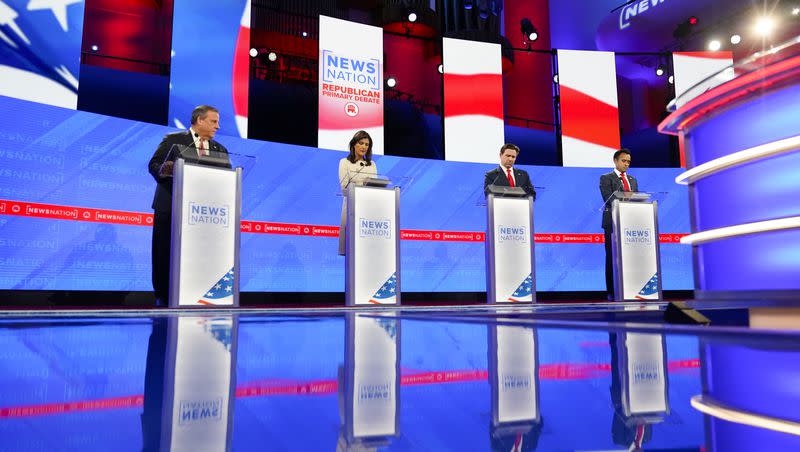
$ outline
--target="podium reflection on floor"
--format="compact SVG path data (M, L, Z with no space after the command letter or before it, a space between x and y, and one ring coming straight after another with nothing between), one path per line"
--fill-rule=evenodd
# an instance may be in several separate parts
M148 344L142 424L143 448L144 452L159 451L222 451L231 449L235 384L236 352L238 329L238 319L233 314L190 316L153 319L153 327Z

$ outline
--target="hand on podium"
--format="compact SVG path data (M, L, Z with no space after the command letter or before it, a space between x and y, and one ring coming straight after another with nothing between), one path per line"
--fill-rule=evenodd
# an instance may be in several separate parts
M174 162L172 161L166 161L160 166L159 171L159 176L162 177L171 177L173 173Z

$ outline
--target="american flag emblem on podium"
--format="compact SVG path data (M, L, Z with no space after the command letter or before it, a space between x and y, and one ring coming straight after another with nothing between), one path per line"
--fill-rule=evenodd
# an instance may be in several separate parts
M228 272L223 275L217 282L208 289L201 299L197 300L199 304L213 305L218 303L209 300L217 300L233 296L234 276L234 271L232 267Z
M369 302L373 304L389 304L393 303L392 299L396 297L397 282L396 281L396 273L393 273L386 281L376 293L370 298Z
M656 272L648 281L638 293L635 298L644 300L649 299L654 299L657 297L658 289L658 275Z
M510 301L515 302L532 301L532 274L529 274L518 287L514 292L508 299Z

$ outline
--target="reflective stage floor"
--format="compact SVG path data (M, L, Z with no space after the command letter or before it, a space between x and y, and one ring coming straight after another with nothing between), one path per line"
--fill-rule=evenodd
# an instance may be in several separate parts
M369 451L373 450L466 451L779 451L800 450L800 336L794 331L800 311L754 303L717 305L699 303L694 306L713 320L710 326L665 324L663 304L552 305L524 308L465 307L352 310L127 311L43 312L26 311L0 313L0 451L263 451Z

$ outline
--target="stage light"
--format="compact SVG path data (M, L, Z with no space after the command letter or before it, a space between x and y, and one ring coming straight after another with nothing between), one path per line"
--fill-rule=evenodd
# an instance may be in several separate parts
M559 78L558 74L555 74L553 77L553 82L556 84L560 83L559 82Z
M670 84L674 84L674 76L672 75L671 74L668 78L668 83Z
M795 16L796 16L800 15L800 7L794 7L793 9L792 7L791 14Z
M269 61L274 62L277 60L277 54L274 52L269 52L268 57Z
M410 12L408 15L408 21L413 23L414 21L415 23L418 17L416 13L414 12Z
M763 37L769 36L775 27L775 21L770 17L766 16L762 16L756 20L754 29L757 34Z
M529 18L523 18L520 23L520 28L523 35L526 39L532 42L538 40L538 32L532 23Z
M692 30L699 22L698 18L695 16L691 16L685 20L677 25L673 32L673 37L676 39L682 39L686 38L691 34Z
M711 51L716 51L720 50L721 46L721 42L719 40L713 39L715 40L711 40L708 44L708 49Z
M258 50L255 48L251 48L249 52L249 55L254 58L258 56Z
M301 33L302 37L308 37L308 32L304 31Z
M96 45L93 45L92 44L91 49L93 52L97 52L99 49L100 48Z
M444 73L443 64L439 64L437 69L440 74L443 74Z
M730 40L731 44L736 45L740 43L742 39L740 35L736 34L735 34L731 36Z
M394 88L396 86L397 82L395 78L393 77L389 77L386 81L386 85L390 88Z
M463 0L463 8L467 10L469 10L473 8L474 4L474 0Z
M659 77L663 76L665 72L665 71L663 66L659 64L655 71L656 75Z

